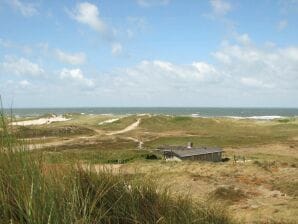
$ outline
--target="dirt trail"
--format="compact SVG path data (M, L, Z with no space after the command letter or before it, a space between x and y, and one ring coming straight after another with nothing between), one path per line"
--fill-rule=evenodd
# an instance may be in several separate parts
M65 140L60 140L51 142L36 144L28 144L27 146L29 150L40 149L47 147L59 146L71 143L76 141L80 139L93 139L103 134L105 134L100 130L96 129L92 129L94 130L96 134L91 136L85 136L75 137ZM115 135L125 133L135 129L139 126L141 119L138 119L138 120L125 128L121 130L117 131L110 132L105 135L109 135L107 136ZM139 148L141 148L143 143L143 142L138 140L138 139L132 137L128 137L126 138L133 141L139 143Z
M139 118L138 120L130 125L123 129L118 131L114 131L106 134L107 135L113 135L125 133L131 131L135 129L139 126L141 119Z

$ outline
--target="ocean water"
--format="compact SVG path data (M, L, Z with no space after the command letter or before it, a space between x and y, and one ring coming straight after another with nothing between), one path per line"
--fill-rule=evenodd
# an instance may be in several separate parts
M266 119L282 117L289 117L298 116L298 108L227 108L187 107L93 107L88 108L86 107L81 107L79 108L24 108L12 109L13 115L18 116L38 116L46 114L55 114L60 115L70 113L93 114L112 114L116 115L139 114L152 114L175 115L179 115L199 117L228 117L243 118L247 117L254 118L261 118ZM5 109L6 114L11 112L9 109Z

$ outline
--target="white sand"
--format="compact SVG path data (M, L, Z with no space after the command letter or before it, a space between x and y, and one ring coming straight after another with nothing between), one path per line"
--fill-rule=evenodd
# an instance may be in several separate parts
M195 113L196 114L190 114L192 115L190 116L194 118L201 117L200 115Z
M60 115L59 116L55 116L46 118L41 118L33 120L20 121L16 122L12 122L12 125L25 126L36 125L40 125L49 124L53 122L59 122L71 120L69 119L64 117Z
M125 128L121 130L113 132L108 133L107 135L112 135L125 133L131 131L135 129L139 126L141 119L138 119L138 120Z
M135 116L141 117L142 116L146 116L151 117L153 116L149 113L140 113L142 114L138 114Z
M119 120L119 118L114 118L116 119L111 119L103 121L97 124L100 125L107 124L108 123L112 123Z
M249 119L264 120L269 120L278 119L285 118L281 116L252 116L247 118L249 118Z

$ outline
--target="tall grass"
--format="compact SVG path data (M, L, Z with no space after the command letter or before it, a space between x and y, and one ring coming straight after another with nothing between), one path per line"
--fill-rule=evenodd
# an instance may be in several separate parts
M175 224L194 223L231 223L232 221L222 208L212 205L195 203L189 197L174 196L167 191L158 189L154 183L147 181L128 180L124 175L115 175L108 172L94 172L90 169L86 169L78 164L72 165L61 164L57 165L50 165L45 162L41 152L37 156L26 149L25 145L11 134L5 116L1 112L0 117L0 214L0 223L23 224L37 224L72 223L82 224L111 223L128 224L171 223Z

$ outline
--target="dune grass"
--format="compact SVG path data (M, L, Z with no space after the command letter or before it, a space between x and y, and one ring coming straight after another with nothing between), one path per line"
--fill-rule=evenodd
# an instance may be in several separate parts
M154 154L149 151L139 150L124 150L126 149L118 150L74 150L76 149L59 152L60 151L49 151L48 149L44 149L44 153L43 155L46 162L51 163L73 163L77 161L93 164L122 164L130 162L139 161L144 162L150 160L150 156L154 155L156 159L161 159L159 154Z
M246 196L244 192L240 189L233 186L221 186L217 188L212 192L210 194L210 199L214 199L223 200L229 202L236 202L241 200L242 199L246 198Z
M289 195L294 197L298 197L298 181L292 180L291 181L287 180L281 180L283 179L276 181L273 184L273 189L280 190L280 191L285 193Z
M88 128L72 125L67 125L69 126L57 127L45 127L47 126L39 127L28 127L24 126L14 127L14 131L16 135L17 135L21 138L32 138L45 137L43 136L50 137L65 137L83 135L93 135L94 131Z
M123 117L116 121L112 123L105 124L99 127L101 129L107 131L116 131L121 130L125 128L138 120L137 116L133 115L129 116L127 116Z
M288 119L288 122L281 122L277 120L268 121L239 120L223 118L205 118L177 117L154 116L154 117L142 119L140 127L144 133L150 133L158 135L160 133L172 133L171 135L158 137L146 142L146 146L153 148L160 145L167 144L175 144L180 145L190 141L197 145L229 147L250 146L264 144L292 142L292 138L297 136L298 128L297 118Z
M91 168L87 169L77 163L69 164L57 164L53 166L45 162L42 150L39 154L27 151L25 145L11 134L4 115L0 114L0 206L0 223L32 224L73 223L87 224L104 223L119 223L123 224L150 223L233 223L223 207L205 203L197 203L184 196L175 196L165 189L158 189L152 181L128 179L122 174L117 175L107 172L96 172Z

